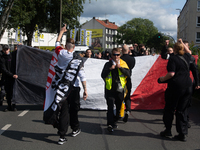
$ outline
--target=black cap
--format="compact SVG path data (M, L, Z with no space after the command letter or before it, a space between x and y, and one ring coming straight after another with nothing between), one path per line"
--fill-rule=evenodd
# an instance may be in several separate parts
M8 50L9 48L9 46L7 45L3 45L3 50Z

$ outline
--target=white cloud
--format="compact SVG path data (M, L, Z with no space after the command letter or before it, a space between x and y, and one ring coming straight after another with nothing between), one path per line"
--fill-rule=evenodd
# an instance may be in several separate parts
M173 35L175 39L176 38L177 26L177 22L178 12L173 9L177 7L181 8L179 6L175 6L173 5L176 1L176 5L182 2L184 6L185 0L131 0L97 0L93 1L89 4L88 3L84 5L84 12L81 17L81 23L84 23L87 19L88 21L92 19L92 17L95 17L99 19L108 19L112 22L114 22L119 26L134 18L142 18L151 20L158 29L159 31L164 33L168 32L172 37Z

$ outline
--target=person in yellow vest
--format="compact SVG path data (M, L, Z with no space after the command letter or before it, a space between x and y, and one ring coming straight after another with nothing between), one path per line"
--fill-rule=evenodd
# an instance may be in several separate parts
M121 107L124 96L124 90L126 83L126 78L129 77L130 77L130 72L128 66L125 61L124 61L119 57L121 56L119 48L114 48L113 50L112 48L111 59L110 58L109 62L105 63L104 67L102 71L101 76L105 82L105 96L107 103L107 128L109 132L113 132L115 127L116 128L118 127L116 124L116 123L119 118L120 109ZM116 114L115 116L113 110L114 108L114 103L116 106Z

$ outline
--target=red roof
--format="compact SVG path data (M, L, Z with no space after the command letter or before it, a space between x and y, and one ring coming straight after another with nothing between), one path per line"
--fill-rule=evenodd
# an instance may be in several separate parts
M104 20L106 21L95 19L97 21L105 27L111 29L118 29L118 27L119 26L115 25L116 24L108 21L110 20Z

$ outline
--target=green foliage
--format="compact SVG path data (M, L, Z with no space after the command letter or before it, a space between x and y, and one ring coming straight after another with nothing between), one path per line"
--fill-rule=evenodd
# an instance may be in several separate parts
M33 32L35 31L35 27L37 24L40 31L41 31L45 29L46 31L55 33L59 31L60 25L60 0L15 0L15 2L9 18L9 27L12 28L16 28L20 26L24 33L27 35L28 39L28 45L31 45L32 38L33 36ZM83 11L83 4L86 0L62 0L62 22L68 24L69 28L73 28L74 26L79 27L79 22L77 18L79 16L80 16Z
M149 39L156 35L158 32L157 28L154 26L153 22L147 19L137 18L135 18L129 21L125 24L118 28L118 32L119 34L115 37L120 40L116 41L120 44L122 44L124 40L126 42L124 43L131 44L136 43L140 44L142 43L146 45L147 45Z
M148 47L151 48L153 48L153 46L156 50L158 54L166 42L164 41L166 40L170 40L170 46L173 47L174 41L174 40L171 36L158 32L158 29L154 26L153 22L147 19L138 18L134 18L118 28L118 34L115 38L115 42L119 43L117 44L124 44L122 43L131 44L137 43L138 44L143 44Z

